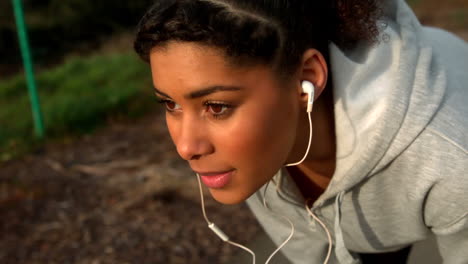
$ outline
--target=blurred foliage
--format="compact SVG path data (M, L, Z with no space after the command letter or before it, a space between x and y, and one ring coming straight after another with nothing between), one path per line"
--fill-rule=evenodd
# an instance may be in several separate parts
M102 55L83 58L70 58L65 64L43 72L37 76L43 114L48 137L52 137L72 133L90 131L105 120L111 112L113 116L120 115L133 117L145 113L154 103L151 88L151 77L148 66L143 63L133 54L128 53L124 54ZM0 82L0 133L0 160L8 159L17 152L21 152L28 148L28 145L34 145L34 140L31 114L28 95L25 91L25 79L21 73L11 79Z
M152 1L146 0L101 0L97 1L85 0L24 0L25 19L28 26L29 37L35 62L40 64L50 62L75 49L92 49L111 34L124 30L133 29L147 8L151 5ZM16 29L11 0L2 0L0 4L0 64L21 65L21 58L17 41Z

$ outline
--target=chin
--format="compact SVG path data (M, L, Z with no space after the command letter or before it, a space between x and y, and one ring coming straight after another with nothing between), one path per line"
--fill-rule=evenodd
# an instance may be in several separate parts
M243 202L249 198L250 197L241 193L232 192L220 189L209 189L210 192L213 198L220 203L227 205L234 205L239 204Z

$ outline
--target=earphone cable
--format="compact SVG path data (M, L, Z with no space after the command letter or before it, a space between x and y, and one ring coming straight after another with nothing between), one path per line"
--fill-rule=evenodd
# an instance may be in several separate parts
M276 215L279 216L284 219L290 224L291 228L291 232L289 235L282 244L279 245L276 250L271 253L269 257L266 261L265 264L268 264L270 261L276 254L280 249L290 241L294 234L295 230L294 225L290 219L282 215L275 213L274 212L268 205L266 201L266 192L270 182L267 182L267 183L264 189L263 200L263 204L265 208L266 208Z
M211 224L211 223L207 217L205 209L204 200L203 191L202 189L200 177L198 173L196 174L199 188L199 190L201 201L202 212L206 222L209 224Z
M253 251L246 247L242 245L232 241L229 238L223 231L212 222L210 221L209 220L206 214L205 207L203 192L200 177L198 173L197 174L197 178L199 189L199 190L201 201L202 212L206 222L207 222L209 228L219 237L225 242L226 242L232 245L240 248L246 251L252 255L252 264L255 264L256 258L255 254Z
M309 207L308 202L309 204L310 199L307 199L305 203L305 207L310 216L312 216L316 222L317 221L320 224L325 231L327 235L329 245L328 246L328 250L327 255L323 264L327 264L331 255L332 247L332 239L329 231L326 226L312 211Z
M308 111L309 129L309 136L308 145L305 153L303 157L300 161L293 163L287 164L284 166L294 166L298 165L303 162L306 158L309 152L311 146L313 130L312 132L312 126L311 113L309 112Z

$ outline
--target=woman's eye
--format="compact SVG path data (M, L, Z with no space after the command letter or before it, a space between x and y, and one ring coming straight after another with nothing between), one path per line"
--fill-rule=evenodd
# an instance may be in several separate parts
M167 111L172 112L177 110L181 107L178 104L171 100L165 99L163 99L159 101L160 103L165 105Z
M167 109L172 111L176 109L176 103L172 101L166 101L165 104Z
M224 113L227 109L227 106L218 104L213 104L208 106L211 112L211 113L216 114L220 114Z
M206 103L207 111L215 117L217 118L225 115L229 113L229 109L230 111L232 108L232 106L226 104L220 103Z

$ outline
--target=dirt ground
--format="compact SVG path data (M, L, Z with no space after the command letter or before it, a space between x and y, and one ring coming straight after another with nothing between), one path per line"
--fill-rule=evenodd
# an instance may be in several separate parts
M224 243L209 230L202 216L196 179L184 162L179 159L167 134L163 117L157 111L135 122L112 122L108 127L71 143L56 143L46 146L42 151L0 165L0 264L21 263L88 263L92 264L117 263L226 263L229 258L240 251ZM250 241L260 228L245 205L223 206L213 200L205 190L207 215L236 241L243 243Z
M167 134L162 114L155 111L136 121L110 121L108 126L92 134L67 142L49 144L41 150L18 159L0 164L0 264L39 263L99 264L114 263L168 263L172 264L227 263L232 256L245 253L222 242L207 227L201 213L199 196L195 178L185 163L179 159ZM447 28L468 41L468 2L464 0L451 0L443 1L427 0L421 1L413 0L422 23ZM260 228L245 205L223 206L212 200L205 190L206 206L209 217L231 235L233 240L242 243L251 241Z

